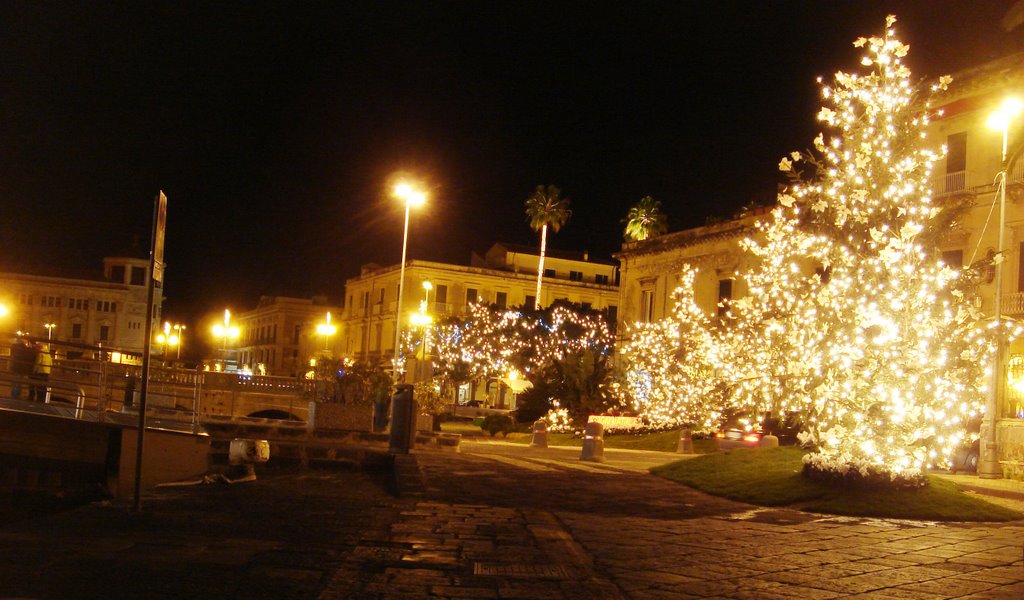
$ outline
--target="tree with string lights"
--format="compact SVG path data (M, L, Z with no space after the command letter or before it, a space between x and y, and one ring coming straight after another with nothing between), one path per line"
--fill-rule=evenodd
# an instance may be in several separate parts
M704 371L726 389L725 408L759 415L798 412L804 416L807 430L801 439L815 449L804 459L808 474L918 485L926 468L949 463L953 451L965 441L967 422L983 411L995 335L1009 333L985 324L970 301L972 278L940 262L934 242L947 229L953 213L931 199L932 165L942 154L925 147L930 104L913 83L903 60L909 49L894 36L895 17L888 17L883 35L858 39L854 45L867 51L861 60L865 73L837 73L832 84L822 83L823 106L817 116L825 129L813 142L814 150L792 153L781 160L778 168L789 175L791 184L778 198L777 208L742 245L751 268L735 275L746 287L747 295L731 303L722 321L706 333L707 348L699 355L719 361ZM931 92L943 91L950 80L943 76ZM703 327L694 317L675 315L687 324Z

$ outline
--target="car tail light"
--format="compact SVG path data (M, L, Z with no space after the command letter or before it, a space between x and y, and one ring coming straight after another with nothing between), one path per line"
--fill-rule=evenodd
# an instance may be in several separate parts
M743 436L743 440L749 442L753 443L760 442L761 437L760 434L751 433Z
M724 438L725 436L724 432L719 431L715 433L715 437L718 438Z

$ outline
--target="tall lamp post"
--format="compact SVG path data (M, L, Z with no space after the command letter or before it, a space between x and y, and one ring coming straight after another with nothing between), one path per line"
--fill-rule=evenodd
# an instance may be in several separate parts
M180 360L181 348L183 344L183 333L186 328L186 326L182 324L175 324L171 327L176 331L177 341L176 345L177 347L177 352L176 359Z
M52 332L56 325L56 324L52 322L48 322L43 325L47 331L47 335L48 343L52 340Z
M989 127L1002 133L1001 157L999 179L999 207L998 236L994 277L995 296L994 301L994 316L997 326L1002 322L1002 289L1003 251L1004 247L1008 132L1011 121L1021 113L1023 107L1020 100L1011 98L1004 101L1003 105L987 119ZM1002 332L998 330L996 342L995 361L993 372L994 384L987 400L986 412L983 421L980 459L978 467L978 474L981 478L990 479L1002 478L1002 469L999 463L999 457L996 427L999 402L1004 385L1003 361L1004 343Z
M316 328L317 333L324 336L324 350L326 354L329 350L328 345L329 336L334 335L337 331L336 327L331 322L331 313L327 311L325 323L318 324Z
M225 308L223 324L218 323L213 326L213 331L214 335L222 339L223 343L222 349L224 357L224 369L227 370L228 354L228 345L229 339L234 339L240 336L239 328L230 324L230 310Z
M398 383L400 378L399 369L399 354L401 323L400 318L403 300L404 276L407 252L408 230L411 205L420 206L426 202L426 194L408 183L398 183L393 191L395 197L405 202L405 212L402 253L397 301L395 315L395 339L393 361L393 382Z

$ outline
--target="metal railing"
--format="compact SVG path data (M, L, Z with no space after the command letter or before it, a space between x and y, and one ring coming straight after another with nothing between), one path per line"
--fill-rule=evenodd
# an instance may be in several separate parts
M1002 311L1005 315L1016 316L1024 315L1024 292L1016 292L1018 293L1004 294L1002 297Z
M936 196L946 195L970 190L972 187L972 172L964 170L965 171L958 171L945 174L936 184L935 189Z
M204 422L232 420L250 420L249 415L264 413L276 416L268 418L309 425L310 403L316 400L316 382L278 377L247 376L235 373L203 372L157 366L152 366L147 393L147 418L151 425L197 431ZM48 413L70 418L129 424L136 422L141 391L141 367L86 359L54 360L47 381L12 374L10 356L0 356L0 398L5 408ZM32 386L43 387L43 401L28 401L28 392ZM20 387L17 398L11 393Z

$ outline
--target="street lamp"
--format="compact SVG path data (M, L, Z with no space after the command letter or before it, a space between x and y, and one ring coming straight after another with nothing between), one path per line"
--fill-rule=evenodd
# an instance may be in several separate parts
M180 356L180 340L179 336L170 333L172 327L169 322L164 322L163 333L159 334L156 339L157 343L163 344L163 350L162 355L164 360L166 360L166 352L168 346L179 346L179 358Z
M397 303L395 313L395 339L393 361L393 376L396 384L399 380L399 356L400 334L400 320L403 298L404 276L407 252L408 230L411 205L419 206L426 202L426 194L407 182L401 182L396 185L393 191L394 196L405 203L405 213L401 264Z
M337 329L331 322L331 312L326 312L326 319L325 323L317 324L316 329L317 333L324 336L324 343L325 341L324 351L328 353L328 342L329 336L334 335Z
M228 343L229 339L234 339L239 337L240 333L239 328L230 324L230 310L225 308L223 324L215 324L212 329L215 336L223 339L223 351L225 366L225 371L227 366L228 348Z
M43 325L47 330L48 336L48 344L52 339L52 331L56 326L56 324L52 322L48 322Z
M183 332L186 328L186 326L182 324L175 324L172 328L176 331L177 341L177 354L176 358L180 360L181 348L183 344Z
M995 297L994 316L997 327L1001 325L1002 317L1002 269L1005 226L1006 183L1008 130L1013 118L1020 114L1024 106L1016 97L1005 100L1000 108L990 116L987 123L989 127L1002 133L1001 157L999 177L999 207L998 236L994 277ZM1003 363L1004 343L1001 330L997 332L994 372L994 384L987 400L986 411L983 422L980 458L978 468L978 474L981 478L990 479L1002 478L1002 470L998 461L999 457L996 430L996 423L1000 391L1003 387Z

